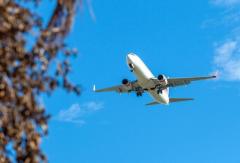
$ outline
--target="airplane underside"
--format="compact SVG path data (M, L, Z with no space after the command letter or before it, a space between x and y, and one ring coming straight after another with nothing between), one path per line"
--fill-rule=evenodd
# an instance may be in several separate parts
M119 85L107 88L96 90L95 85L94 87L94 91L97 92L104 92L115 91L119 93L126 93L135 92L137 96L142 96L143 92L147 92L153 97L154 101L147 104L148 105L153 106L151 105L164 104L169 104L169 103L185 101L193 100L193 98L169 98L169 88L184 85L190 84L193 81L204 80L209 79L216 78L216 76L193 77L181 78L168 78L164 75L160 74L156 78L149 69L144 63L136 54L131 53L127 55L127 64L130 69L130 71L134 73L137 79L138 80L132 81L127 80L129 79L123 79L122 81L122 85Z

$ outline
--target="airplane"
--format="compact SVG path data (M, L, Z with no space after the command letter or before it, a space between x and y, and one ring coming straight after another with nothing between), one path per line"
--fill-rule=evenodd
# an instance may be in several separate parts
M135 92L137 96L142 96L144 92L148 92L152 97L155 100L145 105L150 106L160 104L169 104L169 103L185 101L193 100L193 98L170 98L169 95L169 88L172 87L180 86L189 84L193 81L203 80L216 78L216 75L210 76L197 77L193 77L187 78L189 77L179 78L167 78L165 75L161 74L156 77L155 77L149 69L145 64L140 58L140 57L133 53L129 53L126 58L127 60L127 64L130 69L130 71L134 73L137 78L138 79L134 81L130 81L127 79L123 79L121 85L119 85L107 88L100 89L96 89L95 84L93 87L93 91L96 92L108 92L115 91L119 93L126 93Z

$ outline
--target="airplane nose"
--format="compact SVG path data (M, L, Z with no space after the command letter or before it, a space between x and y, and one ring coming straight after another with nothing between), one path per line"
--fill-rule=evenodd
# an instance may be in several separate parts
M131 70L132 71L134 67L133 62L133 58L135 54L131 53L129 53L126 58L127 58L127 63L129 67Z
M137 55L133 53L129 53L127 56L130 57L135 56Z
M126 57L127 62L128 64L131 63L131 58L132 54L130 52Z
M127 55L127 59L128 63L131 62L132 58L136 55L134 53L130 53Z

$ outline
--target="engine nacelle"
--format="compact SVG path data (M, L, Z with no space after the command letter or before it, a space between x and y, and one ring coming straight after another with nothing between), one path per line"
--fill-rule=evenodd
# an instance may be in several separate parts
M122 82L123 85L128 85L129 84L129 80L127 79L123 79Z
M130 81L127 79L123 79L122 82L123 88L125 91L129 91L132 90L132 86L133 88L131 81Z
M164 75L160 74L159 76L158 74L158 79L161 83L163 85L167 85L168 83L167 79Z
M164 79L165 77L165 76L161 74L159 75L158 76L158 80L160 80L160 81Z

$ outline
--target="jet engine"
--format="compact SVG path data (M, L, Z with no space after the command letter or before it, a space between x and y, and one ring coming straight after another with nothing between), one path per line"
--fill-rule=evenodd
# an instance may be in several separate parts
M127 79L123 79L122 82L123 85L128 85L129 84L129 80Z
M164 75L160 74L159 76L158 74L158 80L163 80L164 79Z
M167 79L164 75L160 74L159 76L158 74L158 79L161 83L163 85L167 85L168 83Z
M123 85L125 90L129 91L133 89L133 87L131 83L132 82L127 79L123 79L122 82Z

